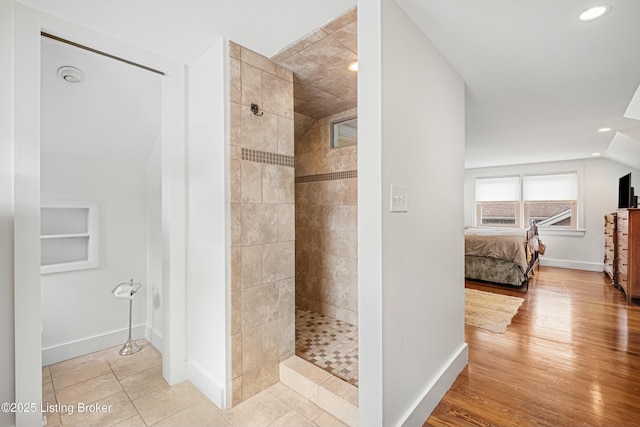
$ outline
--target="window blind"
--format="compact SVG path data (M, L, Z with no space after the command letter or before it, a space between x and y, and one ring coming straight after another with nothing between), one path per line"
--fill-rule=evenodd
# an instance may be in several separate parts
M548 175L523 176L523 199L526 201L550 201L573 200L577 200L578 194L577 173L552 174Z
M476 178L476 201L481 202L520 201L520 181L519 176L506 176L508 177L486 178Z

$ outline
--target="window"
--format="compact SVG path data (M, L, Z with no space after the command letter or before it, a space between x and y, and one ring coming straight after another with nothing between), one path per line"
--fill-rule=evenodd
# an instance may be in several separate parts
M562 173L482 178L476 178L476 224L480 226L513 226L518 227L529 223L529 219L534 219L539 227L545 227L551 229L577 229L578 183L578 172Z
M358 144L357 143L357 133L358 129L357 122L357 117L348 119L332 123L331 129L332 133L332 148L339 148Z
M520 176L507 176L509 177L486 178L476 179L476 216L478 225L505 226L519 226L520 222Z
M577 228L577 220L576 216L578 192L577 187L577 173L565 173L563 174L537 175L524 175L523 180L523 199L525 203L525 219L528 223L530 218L535 220L539 227L570 228Z

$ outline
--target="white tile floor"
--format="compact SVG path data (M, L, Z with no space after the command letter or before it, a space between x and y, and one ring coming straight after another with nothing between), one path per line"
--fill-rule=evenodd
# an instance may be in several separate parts
M358 330L357 326L310 311L296 308L296 355L342 379L358 388Z
M122 358L118 353L120 346L51 365L43 368L43 402L46 407L60 410L47 413L47 426L118 426L123 427L156 426L267 427L302 427L306 426L341 427L346 425L280 382L227 411L221 411L203 395L188 381L169 387L161 375L161 355L146 340L140 340L141 352ZM97 404L109 408L103 412L78 412L78 404Z

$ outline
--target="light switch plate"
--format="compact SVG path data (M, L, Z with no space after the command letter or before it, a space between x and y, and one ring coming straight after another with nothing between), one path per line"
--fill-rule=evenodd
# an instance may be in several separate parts
M408 187L404 186L395 185L391 184L391 212L408 212Z

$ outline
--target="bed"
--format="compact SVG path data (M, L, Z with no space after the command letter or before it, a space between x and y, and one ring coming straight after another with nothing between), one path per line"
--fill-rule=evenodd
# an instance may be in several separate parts
M469 279L519 287L527 290L529 277L534 274L534 268L539 265L540 242L536 225L533 220L528 228L484 227L465 227L465 277Z

